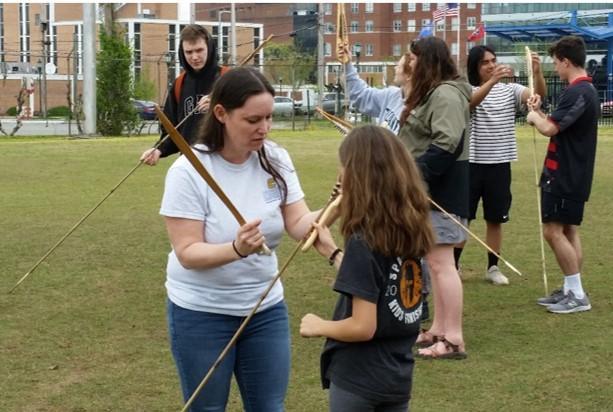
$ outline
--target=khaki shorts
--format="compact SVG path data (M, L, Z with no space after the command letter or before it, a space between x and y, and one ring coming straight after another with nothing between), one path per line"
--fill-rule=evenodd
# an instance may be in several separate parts
M435 241L437 245L457 244L466 240L466 234L463 228L454 221L447 215L437 210L430 210L430 216L432 225L435 236ZM454 218L460 222L465 226L467 225L467 219L451 214Z

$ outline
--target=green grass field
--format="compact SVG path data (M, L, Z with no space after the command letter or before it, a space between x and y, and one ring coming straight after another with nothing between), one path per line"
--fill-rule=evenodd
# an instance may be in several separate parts
M158 214L164 176L172 160L163 160L159 167L142 167L129 179L11 295L6 293L25 272L135 165L141 152L155 141L155 137L70 140L59 138L0 138L0 265L0 411L178 411L182 405L178 381L167 343L165 315L165 264L169 246L162 220ZM613 220L609 203L613 198L613 172L607 163L613 156L613 129L601 129L593 190L581 230L585 259L583 280L593 304L592 312L570 315L551 315L533 302L543 294L531 128L518 129L520 161L513 164L513 204L510 223L506 224L503 256L524 273L525 281L506 270L512 285L494 288L483 280L487 253L475 242L470 242L463 256L465 340L469 357L466 361L416 361L411 411L613 411L613 294L611 236ZM336 297L330 288L334 275L326 261L311 251L297 256L284 277L293 337L292 373L287 401L287 411L326 411L328 394L319 385L319 357L322 339L303 340L298 333L300 317L308 311L329 317ZM324 203L335 181L337 168L336 151L341 137L330 127L298 132L276 131L270 137L287 147L296 164L309 205L316 209ZM550 290L562 280L553 256L546 246ZM282 263L295 244L287 239L278 252ZM539 170L545 150L546 139L539 136L537 146ZM234 389L228 411L241 411L240 401ZM480 219L471 228L482 237L485 227Z

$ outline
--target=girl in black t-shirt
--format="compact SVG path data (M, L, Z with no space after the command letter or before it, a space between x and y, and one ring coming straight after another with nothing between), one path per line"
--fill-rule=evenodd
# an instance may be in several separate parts
M410 395L413 365L412 349L419 331L419 321L422 309L421 294L421 278L419 258L427 253L434 242L429 217L429 206L423 182L415 163L400 141L388 130L375 126L363 126L352 131L340 146L341 180L342 197L339 210L341 222L340 231L345 241L345 252L337 247L328 229L317 224L318 236L315 248L339 270L333 289L340 293L332 320L325 320L313 314L303 316L300 330L302 337L327 337L321 360L322 387L330 389L330 410L335 412L346 411L407 411Z

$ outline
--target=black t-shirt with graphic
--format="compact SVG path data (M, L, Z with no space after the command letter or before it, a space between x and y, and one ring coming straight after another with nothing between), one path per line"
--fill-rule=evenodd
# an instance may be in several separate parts
M541 177L540 184L544 191L565 198L586 202L589 198L593 176L597 138L597 124L600 113L600 104L597 92L593 86L589 77L580 77L574 81L561 94L558 106L549 119L555 123L559 129L558 134L550 138L549 144Z
M376 401L401 402L409 399L410 395L414 360L411 352L419 331L419 321L422 313L421 290L421 271L418 259L403 260L397 257L386 257L369 249L365 241L354 234L347 242L343 260L333 289L341 294L334 310L333 320L341 320L352 316L352 296L377 304L377 328L373 339L366 342L341 342L327 338L321 360L322 387L328 388L331 381L340 388Z

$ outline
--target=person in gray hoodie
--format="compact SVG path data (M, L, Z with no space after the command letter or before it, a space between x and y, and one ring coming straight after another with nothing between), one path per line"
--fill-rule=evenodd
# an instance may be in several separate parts
M410 91L411 68L410 63L410 53L407 52L400 58L395 67L393 85L382 88L369 87L367 83L360 77L350 58L345 62L346 83L347 91L351 102L358 111L367 115L377 117L377 123L397 135L400 130L400 117L404 107L404 102ZM427 298L430 292L430 279L428 266L422 258L422 314L421 321L429 320L429 310ZM350 57L349 46L346 42L338 45L337 52L337 60L343 63L346 55Z
M400 59L395 67L394 79L393 80L394 85L383 88L379 88L369 87L367 83L360 77L356 69L352 64L350 59L345 63L346 85L350 100L358 111L366 115L377 117L377 123L391 130L394 134L398 134L400 127L399 119L404 107L404 101L409 92L411 74L409 60L409 53L405 53ZM348 43L340 44L337 50L337 59L342 63L346 56L350 56Z
M410 49L412 70L411 89L401 116L401 128L399 136L416 160L428 189L432 204L431 219L436 237L436 244L425 258L429 264L434 296L434 318L429 330L421 332L416 344L425 347L419 351L419 356L435 359L466 358L462 327L463 290L462 284L454 263L453 249L454 245L465 240L466 235L463 229L451 219L450 215L465 225L468 217L468 176L469 133L471 86L461 78L444 41L434 37L426 37L412 43Z

